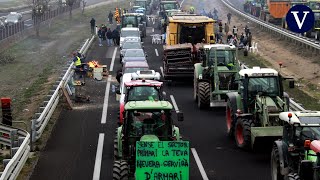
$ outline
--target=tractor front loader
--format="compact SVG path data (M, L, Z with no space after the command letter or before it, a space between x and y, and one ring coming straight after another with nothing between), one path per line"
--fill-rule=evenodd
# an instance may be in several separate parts
M124 118L124 122L121 126L117 128L116 135L114 142L114 155L113 176L113 180L120 180L127 179L131 180L135 179L136 163L136 141L180 141L181 139L179 129L178 127L174 126L172 116L173 107L170 102L166 101L130 101L125 104ZM182 112L177 112L177 117L178 121L183 121L183 116Z
M282 136L282 127L283 123L279 120L279 113L286 111L289 111L289 97L283 90L283 80L292 78L283 78L275 69L254 67L251 69L243 69L239 71L240 78L239 85L240 85L239 92L235 92L227 93L226 120L228 136L234 136L237 146L246 149L254 149L254 145L258 143L258 139L263 139L263 147L266 147L266 143L268 139L273 140ZM294 81L290 81L289 85L290 89L294 87Z
M226 93L233 92L237 92L238 88L238 82L239 77L238 73L240 69L240 65L236 59L237 55L236 47L228 45L220 44L213 44L211 45L205 45L198 51L200 51L199 55L202 62L194 64L194 99L197 103L200 109L210 107L217 107L226 105Z
M274 141L273 147L271 155L271 174L272 180L319 180L320 178L320 111L297 111L293 112L284 112L280 113L279 118L284 124L283 129L283 136L281 140Z

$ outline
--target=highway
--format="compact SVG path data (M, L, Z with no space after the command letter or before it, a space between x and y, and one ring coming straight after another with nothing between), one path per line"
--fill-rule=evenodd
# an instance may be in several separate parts
M63 110L61 113L46 147L41 153L40 158L31 178L31 180L82 179L112 179L113 153L113 146L114 132L117 126L117 115L119 108L119 103L115 101L115 92L112 92L112 85L119 85L115 79L115 72L120 68L118 47L99 47L96 41L87 57L88 60L98 60L102 64L106 64L110 70L111 76L101 81L87 80L85 90L91 98L91 102L87 103L75 104L75 110ZM193 150L190 154L190 180L204 180L208 179L223 180L271 180L269 163L270 161L270 152L248 152L238 149L233 141L227 137L225 121L225 108L206 110L199 110L193 100L192 96L193 90L192 84L192 79L186 81L176 82L169 86L165 85L165 90L167 94L167 99L172 102L171 94L179 110L184 112L185 122L174 122L180 129L183 140L190 141L190 146ZM148 62L151 68L159 72L162 64L162 45L152 45L150 35L154 33L159 33L157 29L149 27L147 32L148 36L144 40L144 46L148 56Z

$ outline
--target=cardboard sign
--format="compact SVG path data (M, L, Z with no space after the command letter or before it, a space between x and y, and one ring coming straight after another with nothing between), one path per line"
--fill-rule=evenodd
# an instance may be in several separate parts
M156 142L136 141L136 179L139 180L189 180L189 141L164 141Z

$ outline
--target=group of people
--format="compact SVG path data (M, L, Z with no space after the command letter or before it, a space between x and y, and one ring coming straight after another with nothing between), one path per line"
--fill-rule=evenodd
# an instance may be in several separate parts
M107 46L119 45L120 41L120 33L118 28L116 28L113 30L110 29L112 28L107 28L106 26L102 24L98 31L99 43L100 48L102 46L104 45L102 43L105 39L106 41Z
M241 34L239 37L238 31L239 31L237 27L235 26L231 27L233 28L231 30L229 26L231 22L231 16L232 16L229 12L227 15L228 22L224 24L224 28L221 20L218 24L218 31L216 31L216 41L217 43L221 43L226 42L227 44L231 44L236 46L239 47L243 47L247 46L251 47L252 38L252 34L247 24L246 27L245 25L244 32L241 32ZM226 36L225 42L223 39L224 34L223 33L223 29Z

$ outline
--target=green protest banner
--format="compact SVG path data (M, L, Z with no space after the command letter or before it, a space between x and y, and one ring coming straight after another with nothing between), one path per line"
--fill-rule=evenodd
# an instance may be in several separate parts
M156 142L136 141L136 180L189 180L189 141L164 141Z

